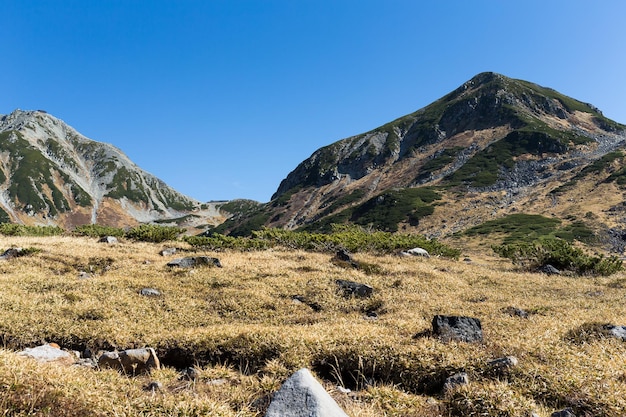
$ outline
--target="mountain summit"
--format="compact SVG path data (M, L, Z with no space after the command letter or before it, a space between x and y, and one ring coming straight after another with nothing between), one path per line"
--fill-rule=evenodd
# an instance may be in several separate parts
M226 224L220 229L236 232L248 229L253 224L322 231L334 223L350 222L392 231L402 228L436 236L442 236L520 210L544 213L551 209L538 204L547 200L551 204L566 191L549 192L569 181L582 179L581 172L613 151L621 149L626 141L625 126L608 119L595 107L533 83L487 72L477 75L453 91L427 106L366 133L344 139L319 149L299 165L283 180L269 203L255 213L247 225ZM608 165L619 164L621 156L615 156ZM534 206L523 207L524 202L533 198Z
M124 226L136 223L177 217L197 206L196 201L177 192L155 177L136 166L123 152L111 145L88 139L60 120L42 111L27 111L17 110L8 115L0 116L0 221L30 224L52 224L68 227L83 224L96 223L117 226Z

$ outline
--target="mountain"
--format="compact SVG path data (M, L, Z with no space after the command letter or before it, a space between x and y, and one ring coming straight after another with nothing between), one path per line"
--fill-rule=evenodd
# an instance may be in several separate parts
M226 222L219 230L241 233L257 225L309 230L327 230L334 223L350 222L390 231L403 230L414 231L437 237L447 236L491 220L518 213L531 213L550 216L578 218L588 211L599 212L595 227L604 229L620 226L601 211L620 204L626 177L621 176L621 167L624 162L625 126L607 118L595 107L533 83L489 72L479 74L442 98L423 108L366 133L340 140L318 150L300 164L283 180L269 203L252 212L245 221ZM606 193L596 203L593 191ZM593 211L583 207L598 203Z
M76 225L95 223L114 226L125 226L149 221L170 219L182 216L197 208L200 203L179 193L157 178L139 168L121 151L112 145L88 139L62 121L43 111L25 111L17 110L8 115L0 116L0 221L30 224L57 225L69 228Z

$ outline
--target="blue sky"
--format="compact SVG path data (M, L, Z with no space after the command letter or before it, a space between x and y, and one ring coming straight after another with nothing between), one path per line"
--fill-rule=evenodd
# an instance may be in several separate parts
M114 144L140 166L181 192L202 201L244 198L267 202L284 177L315 150L343 138L362 133L425 106L449 92L481 71L491 71L537 83L599 107L607 117L626 124L626 3L622 0L585 1L573 0L422 1L408 0L179 0L123 1L119 0L15 1L1 1L0 50L0 115L17 109L42 109L63 120L89 138Z

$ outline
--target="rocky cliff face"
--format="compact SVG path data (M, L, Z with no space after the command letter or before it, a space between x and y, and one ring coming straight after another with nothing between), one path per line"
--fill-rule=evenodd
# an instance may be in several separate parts
M81 224L96 223L117 226L124 226L143 222L178 217L198 206L196 201L177 192L155 177L136 166L123 152L111 145L90 140L60 120L42 111L17 111L0 117L0 220L32 224L52 224L68 227Z
M609 153L622 148L625 142L624 126L608 119L596 108L539 85L493 73L481 73L430 105L369 132L335 142L314 152L282 181L270 203L256 214L256 224L262 215L266 225L290 228L323 229L332 223L352 222L392 230L402 227L433 235L451 233L493 217L502 216L526 200L551 201L566 194L549 193L560 185L574 179L582 181L580 172ZM551 210L547 205L540 210Z

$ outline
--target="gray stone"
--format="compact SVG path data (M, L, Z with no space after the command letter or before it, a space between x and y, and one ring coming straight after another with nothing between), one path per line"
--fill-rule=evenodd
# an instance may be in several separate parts
M142 348L138 349L131 349L123 351L104 352L97 361L100 368L111 368L116 369L127 374L134 375L144 373L148 373L153 369L160 369L160 362L153 348Z
M198 370L194 367L187 367L181 371L179 378L181 380L195 381L199 378L200 374Z
M196 257L191 257L177 258L169 262L168 262L167 266L172 267L188 268L192 268L198 266L211 266L222 267L222 266L218 258L209 257L205 256L200 256Z
M23 250L21 247L16 247L14 248L10 248L5 251L1 256L0 254L0 260L6 260L24 255Z
M158 253L162 256L170 256L176 253L177 252L177 248L167 248L162 250Z
M529 313L523 309L511 306L504 308L503 311L511 316L517 316L523 318L527 318L529 317Z
M76 362L76 358L70 353L60 349L56 344L47 344L31 348L27 348L17 354L32 358L41 363L48 363L52 362L64 365L71 365Z
M358 262L353 259L351 254L345 249L339 249L336 253L332 261L341 266L349 266L358 269L360 265Z
M551 415L551 417L576 417L571 408L567 408L562 410L553 412Z
M548 275L560 275L561 273L561 271L549 264L543 266L538 270Z
M624 341L626 341L626 326L618 326L610 325L606 327L606 328L611 336L618 338Z
M118 243L118 239L116 237L112 236L105 236L101 238L100 237L99 242L102 243L112 244L116 244Z
M492 369L498 371L503 371L515 367L518 363L518 359L514 356L508 356L500 358L488 362L488 366Z
M163 389L163 384L159 381L153 381L144 387L145 392L146 391L149 391L154 392L159 391Z
M460 372L449 377L445 380L444 387L444 391L448 391L460 386L467 385L469 382L469 378L468 374L464 372Z
M152 296L153 297L162 295L161 294L161 292L156 289L152 288L144 288L139 291L140 295L144 296L148 296L148 297Z
M347 414L341 409L330 395L325 390L322 386L313 376L308 369L303 368L292 375L281 387L274 395L265 415L265 417L347 417Z
M354 296L364 298L372 296L373 292L373 287L369 286L370 285L344 280L336 280L336 283L346 296Z
M419 256L423 257L430 258L430 255L425 249L417 247L399 253L403 256Z
M437 315L432 319L433 334L437 336L443 341L483 342L482 328L480 320L475 318L460 316L449 316Z

